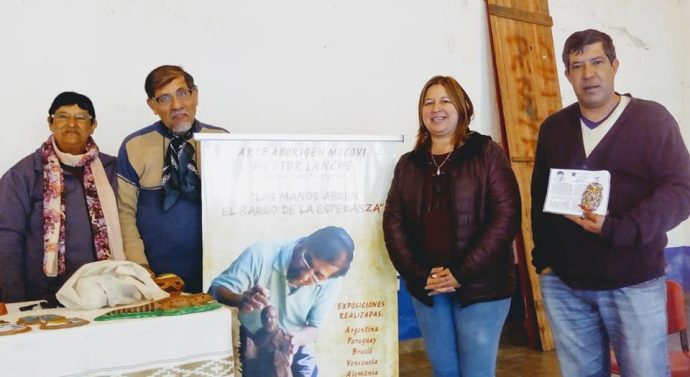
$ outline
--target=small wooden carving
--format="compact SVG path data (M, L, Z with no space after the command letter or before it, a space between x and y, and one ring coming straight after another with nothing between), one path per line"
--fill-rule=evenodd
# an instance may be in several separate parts
M64 318L60 320L49 321L43 322L42 321L39 327L41 329L48 330L68 328L81 326L85 325L89 323L89 321L84 319L78 318Z
M0 326L0 336L17 334L26 332L31 331L31 327L26 325L7 323L1 323Z
M201 306L209 303L213 298L209 295L205 293L197 293L199 294L187 295L181 295L173 296L138 306L114 310L104 314L106 316L118 314L131 313L151 312L155 311L172 310L195 306Z
M41 324L45 322L60 321L65 320L64 316L53 314L44 314L42 315L33 315L20 317L17 321L17 324L22 325L36 325Z
M596 182L590 182L587 186L581 197L581 205L582 207L590 209L594 211L598 208L601 203L603 195L603 187L600 183Z
M158 276L154 278L154 282L163 290L171 295L179 295L183 291L185 284L182 278L175 274L171 273L165 273Z

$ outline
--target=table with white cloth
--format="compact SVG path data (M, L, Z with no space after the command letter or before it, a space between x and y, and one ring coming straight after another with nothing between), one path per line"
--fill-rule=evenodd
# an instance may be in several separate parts
M0 316L0 320L14 323L22 316L49 314L61 315L68 318L78 317L92 322L84 326L60 329L44 330L33 324L31 331L19 334L0 336L0 376L22 377L77 376L195 376L204 377L233 376L232 329L232 313L227 307L209 311L175 316L97 321L93 318L114 309L110 308L82 311L75 311L63 308L20 311L20 307L31 303L21 303L7 304L8 314Z

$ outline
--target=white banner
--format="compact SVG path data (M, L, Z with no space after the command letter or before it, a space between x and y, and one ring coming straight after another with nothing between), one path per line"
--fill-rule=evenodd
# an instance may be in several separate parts
M315 366L320 376L398 376L398 364L396 275L385 250L381 226L382 214L401 138L359 136L219 135L200 135L203 189L204 285L215 294L222 288L237 294L265 294L276 311L244 309L240 314L241 322L255 350L246 349L245 375L249 375L256 361L264 368L274 368L277 373L288 365L295 377L305 375ZM332 272L321 253L344 238L354 240L353 258L349 270ZM296 336L309 326L316 331L315 341L299 348L292 346L282 352L295 354L281 357L281 339ZM310 272L308 283L296 283L295 275ZM339 258L335 266L344 266ZM273 329L276 320L281 329Z

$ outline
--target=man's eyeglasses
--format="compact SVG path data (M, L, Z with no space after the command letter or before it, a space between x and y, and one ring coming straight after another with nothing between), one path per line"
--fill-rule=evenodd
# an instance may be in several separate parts
M63 124L70 122L70 119L74 119L77 124L82 125L86 125L90 124L91 120L93 119L90 115L85 113L81 113L73 115L68 113L59 112L50 116L53 120L53 121L58 123Z
M310 254L306 254L306 249L302 251L301 257L302 261L305 266L308 270L310 274L310 277L313 283L318 285L322 283L321 279L318 278L314 272L313 269L311 262L312 258ZM309 261L307 259L308 257Z
M192 97L193 90L189 89L179 88L174 95L174 97L181 101L186 101ZM173 99L173 94L164 94L157 97L151 97L158 103L164 105L168 105L172 103Z

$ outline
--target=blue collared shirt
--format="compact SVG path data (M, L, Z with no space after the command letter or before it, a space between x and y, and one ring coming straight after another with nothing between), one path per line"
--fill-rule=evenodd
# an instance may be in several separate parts
M308 326L321 327L325 321L327 314L338 294L342 278L331 278L318 285L314 284L291 289L288 283L286 275L291 261L294 248L302 238L285 241L258 242L245 249L230 266L213 280L208 292L217 298L217 289L222 286L237 294L241 294L257 285L270 289L270 300L279 312L279 323L282 328L291 333ZM262 327L260 309L247 313L240 313L240 323L252 333Z

